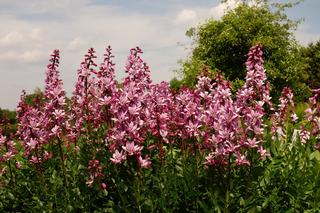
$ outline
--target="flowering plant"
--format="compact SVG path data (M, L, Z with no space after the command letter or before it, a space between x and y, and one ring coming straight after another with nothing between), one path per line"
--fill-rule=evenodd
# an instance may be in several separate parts
M263 65L263 53L261 45L256 45L250 49L246 63L247 73L245 84L234 94L231 83L219 74L212 79L206 70L198 78L196 88L182 88L177 91L172 91L167 83L154 84L150 77L150 68L141 58L142 50L137 47L131 49L125 69L127 76L121 83L116 80L111 46L107 47L101 64L97 65L95 61L97 57L93 48L89 49L78 71L78 78L71 98L67 99L59 73L60 54L58 50L53 50L47 67L44 93L35 99L32 104L28 103L26 92L22 93L17 109L18 129L16 135L5 136L5 131L0 132L0 209L6 211L18 211L43 209L65 211L88 211L99 209L103 211L208 211L257 211L262 209L266 211L313 209L320 208L319 172L320 166L320 107L319 103L320 91L315 89L304 115L297 115L291 88L284 88L278 105L271 102L269 85Z

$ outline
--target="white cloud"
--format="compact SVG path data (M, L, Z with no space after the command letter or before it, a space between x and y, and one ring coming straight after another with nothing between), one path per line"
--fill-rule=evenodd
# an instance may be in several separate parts
M311 33L303 31L298 31L295 33L297 40L298 40L300 44L305 46L313 42L318 42L316 41L320 40L320 35L315 33Z
M174 21L175 24L178 25L186 27L187 26L189 27L202 22L210 18L216 19L216 20L221 18L226 11L235 8L239 3L238 1L234 0L230 0L226 3L219 3L216 5L212 7L206 7L208 8L200 7L196 7L192 9L184 9L179 12L176 17Z
M6 46L18 44L23 41L24 41L24 35L22 33L15 31L11 31L13 32L10 32L3 36L0 40L0 45L2 45Z
M0 24L1 28L0 37L0 107L14 108L18 100L21 89L25 88L32 92L33 88L43 86L44 71L51 51L57 48L61 51L61 73L67 93L71 94L76 77L76 71L88 48L93 47L97 50L98 64L101 60L105 46L111 44L115 57L117 78L121 79L125 75L123 69L130 48L140 46L144 52L142 56L150 66L152 78L156 83L162 80L169 80L175 75L171 71L179 68L177 60L185 57L187 53L178 43L189 44L190 40L185 35L185 31L190 27L211 17L217 19L223 15L226 5L218 4L219 0L215 0L213 4L206 7L200 6L193 2L175 1L168 6L163 6L168 2L140 1L153 5L162 6L163 12L148 12L144 13L131 7L133 3L112 5L106 3L97 5L92 4L91 0L30 0L26 1L14 0L0 0Z
M78 50L82 47L87 44L81 37L75 37L74 39L69 42L67 46L67 50L73 51L77 51Z
M180 24L189 24L193 22L197 19L197 14L194 10L188 9L182 9L184 10L180 11L176 18L174 22L179 25Z
M22 52L14 50L9 50L5 52L0 54L0 61L7 63L9 63L13 66L18 63L36 63L44 60L46 56L45 55L43 52L38 49L34 49L25 51Z
M33 49L33 50L23 52L20 57L23 62L32 63L38 62L43 60L45 58L45 54L41 51L37 49Z
M38 28L33 28L30 33L29 36L31 39L35 39L36 40L41 38L43 31L42 29Z

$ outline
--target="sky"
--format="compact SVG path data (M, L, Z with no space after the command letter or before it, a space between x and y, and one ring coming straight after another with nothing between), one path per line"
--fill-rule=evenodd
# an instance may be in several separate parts
M116 76L119 81L125 77L124 67L129 51L132 47L139 46L144 52L142 57L150 66L152 80L156 83L167 81L179 75L172 71L179 69L178 61L187 57L190 53L192 40L185 35L186 30L205 22L208 18L219 19L227 7L218 0L87 0L0 0L0 108L13 110L17 105L22 90L25 89L29 93L33 92L37 87L43 90L46 67L48 63L49 56L53 49L59 49L61 54L60 71L68 97L72 94L73 89L76 79L76 74L84 55L89 47L93 47L97 51L98 63L100 63L106 46L111 45L115 56L116 70ZM303 46L320 39L320 12L320 0L304 0L306 1L287 11L289 17L294 19L305 18L294 35Z

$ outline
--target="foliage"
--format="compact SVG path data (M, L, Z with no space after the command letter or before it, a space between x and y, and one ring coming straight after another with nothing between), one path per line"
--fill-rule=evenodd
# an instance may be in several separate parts
M17 128L16 124L17 124L16 116L16 112L15 111L11 111L6 109L1 109L0 107L0 130L3 130L0 133L4 134L2 135L10 136L10 134L15 134Z
M131 49L126 66L127 76L120 85L115 79L111 48L107 47L101 64L97 66L95 51L91 47L81 63L73 94L68 104L58 70L60 58L59 51L54 49L47 68L44 93L29 104L28 97L23 91L17 110L18 128L17 135L0 135L0 212L36 212L40 211L77 212L244 212L317 211L320 207L320 144L318 140L320 133L319 125L320 113L320 89L315 90L308 103L295 106L291 89L287 87L283 90L277 106L273 105L270 100L268 84L263 63L261 45L256 45L250 49L246 63L247 74L243 84L233 95L230 82L221 75L212 75L209 69L203 69L194 89L183 88L179 90L170 90L168 83L152 84L149 67L141 58L142 51L139 47Z
M303 48L302 53L303 57L306 58L307 62L306 72L310 75L308 76L313 76L308 80L308 84L309 84L311 88L319 88L320 86L320 41L315 42L317 43L312 43L307 46L309 47Z
M306 65L305 60L301 55L300 47L297 43L293 35L293 31L299 22L290 20L283 11L287 8L294 6L296 3L271 4L270 1L260 1L258 0L249 2L245 1L240 1L234 9L229 9L220 20L210 19L197 27L189 29L186 34L194 40L194 48L190 58L182 62L182 84L190 86L194 86L199 72L199 68L206 64L214 70L221 69L225 77L233 82L237 82L236 90L240 82L245 76L245 68L246 54L249 48L256 44L262 44L264 51L264 58L268 78L271 84L271 92L273 97L279 97L282 89L287 86L291 87L299 100L305 100L310 94L308 85L309 73L304 71Z

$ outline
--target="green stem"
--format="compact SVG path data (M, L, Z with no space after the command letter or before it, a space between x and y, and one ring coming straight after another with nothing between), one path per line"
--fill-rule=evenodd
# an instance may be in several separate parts
M15 182L14 179L11 166L11 161L9 158L8 163L8 164L10 175L10 183L13 182L14 183ZM7 153L9 149L8 148L7 142L5 142L6 151Z
M229 154L228 161L228 170L227 175L226 186L225 203L225 207L224 212L230 212L230 208L229 210L230 204L230 200L231 184L231 157Z
M139 167L137 175L135 179L135 184L137 188L137 192L135 198L136 196L136 201L138 209L138 212L140 213L142 212L140 203L141 201L141 183L140 185L141 181L141 170Z
M124 199L123 194L121 191L120 193L119 186L117 183L117 182L121 182L120 181L119 179L116 180L116 187L117 193L120 197L120 199L122 203L123 204L119 206L123 206L125 208L120 210L125 210L123 211L127 212L125 207L127 203L125 197ZM118 178L120 177L118 169L118 168L115 164L115 172L116 176L114 176Z
M61 142L60 138L58 138L58 142L60 157L62 170L63 172L64 185L67 186L68 186L67 175L65 163L65 159L63 153L62 144L62 140Z

